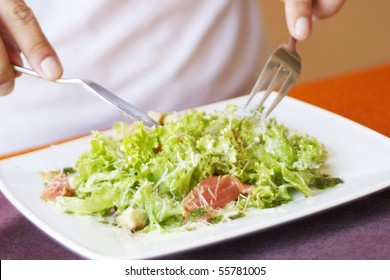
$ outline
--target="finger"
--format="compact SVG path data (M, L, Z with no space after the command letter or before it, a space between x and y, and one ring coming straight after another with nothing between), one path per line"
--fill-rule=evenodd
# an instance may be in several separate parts
M19 50L13 41L8 37L3 37L3 41L9 58L10 63L14 65L23 66L23 62ZM14 72L15 77L19 77L23 74L17 71L14 71ZM10 67L12 67L11 64Z
M22 66L23 62L20 53L20 51L11 37L4 27L2 23L0 21L0 38L2 38L5 47L8 54L8 57L11 64ZM15 71L15 76L17 77L21 76L21 73Z
M308 39L311 33L312 19L312 0L284 0L285 6L286 21L289 31L292 36L298 40L303 40Z
M43 33L31 9L25 4L23 0L2 0L2 9L0 9L0 16L7 29L19 48L26 57L33 69L42 77L50 80L54 80L60 78L63 70L58 57Z
M2 39L0 37L0 96L6 95L8 94L13 90L14 86L14 81L15 77L14 72L10 64L10 63L7 50Z
M320 19L329 17L337 13L338 12L345 2L345 0L318 0L313 2L313 14L316 18Z

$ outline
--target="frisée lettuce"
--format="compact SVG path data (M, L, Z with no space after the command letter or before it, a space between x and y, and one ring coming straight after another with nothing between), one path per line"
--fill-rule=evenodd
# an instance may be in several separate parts
M167 230L172 228L183 227L193 222L214 223L243 216L251 208L266 208L275 207L291 201L294 192L299 192L308 197L317 190L332 187L343 182L341 179L328 176L321 171L327 157L327 150L316 138L291 131L285 126L274 119L264 120L260 113L249 116L237 114L237 106L229 105L224 109L211 112L190 110L180 115L169 114L163 117L161 126L151 128L145 127L142 121L131 125L120 121L113 126L114 133L92 132L89 150L80 155L71 172L59 172L52 176L46 176L46 187L42 196L48 200L53 200L62 211L82 215L96 215L113 224L134 231Z

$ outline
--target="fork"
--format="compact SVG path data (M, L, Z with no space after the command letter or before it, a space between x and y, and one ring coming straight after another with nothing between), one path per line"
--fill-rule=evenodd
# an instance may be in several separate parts
M146 126L150 127L154 126L158 126L159 124L145 113L139 109L120 98L105 88L98 84L92 81L85 79L58 79L53 82L56 82L66 84L76 84L81 85L90 92L101 98L109 103L114 106L121 111L127 116L131 118L136 121L142 121ZM30 69L14 65L12 65L14 70L18 72L26 74L39 78L41 78L36 72Z
M290 36L288 43L280 45L269 58L260 75L255 85L250 94L244 109L248 109L253 102L254 98L260 91L264 91L263 95L259 103L256 104L253 112L258 111L259 108L262 107L269 96L271 92L279 88L278 92L272 104L268 108L264 116L266 118L287 94L298 79L301 69L301 59L296 50L296 39Z

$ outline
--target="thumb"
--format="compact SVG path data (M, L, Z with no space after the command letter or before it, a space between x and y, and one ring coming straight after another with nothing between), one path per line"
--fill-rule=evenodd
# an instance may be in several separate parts
M309 38L311 33L312 23L312 0L282 0L285 4L285 12L288 29L291 35L298 40L304 40Z
M52 80L58 79L62 74L63 70L59 59L55 51L45 36L32 10L26 4L23 0L0 0L0 16L2 23L18 48L26 57L33 69L37 71L40 76L47 79Z

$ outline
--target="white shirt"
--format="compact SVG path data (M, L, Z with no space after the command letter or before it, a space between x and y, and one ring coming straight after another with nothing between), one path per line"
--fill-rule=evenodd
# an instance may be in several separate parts
M75 78L87 78L100 84L132 104L146 111L151 110L167 112L193 107L248 93L253 85L268 53L268 48L260 18L260 9L256 0L167 0L161 1L137 0L53 0L49 1L27 0L27 4L32 8L46 35L56 50L64 67L64 77ZM92 130L109 128L117 121L123 118L117 110L88 92L80 86L62 85L22 75L17 81L14 92L5 97L0 97L0 155L86 133Z

